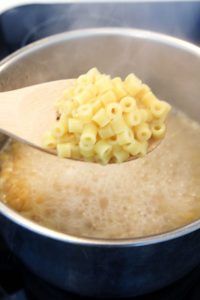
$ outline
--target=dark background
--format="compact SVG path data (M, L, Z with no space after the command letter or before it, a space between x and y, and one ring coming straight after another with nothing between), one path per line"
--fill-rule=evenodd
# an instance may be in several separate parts
M175 36L192 42L196 44L200 44L200 2L187 1L189 2L182 2L128 3L84 4L27 5L13 8L0 15L0 58L4 57L16 50L32 42L49 35L74 29L94 27L125 27L140 28L159 32ZM79 297L66 293L55 288L35 277L20 263L8 249L2 237L0 235L0 299L5 300L45 300L80 299ZM135 298L138 300L146 300L150 299L159 300L200 300L200 267L198 267L183 279L164 289L153 294Z
M169 2L125 3L111 3L93 4L89 3L75 4L35 5L28 5L14 8L3 13L0 17L0 27L1 45L6 44L9 51L13 51L30 42L49 35L61 32L80 28L93 27L125 27L140 28L164 33L185 39L193 42L198 43L200 39L200 2L191 1L185 2Z

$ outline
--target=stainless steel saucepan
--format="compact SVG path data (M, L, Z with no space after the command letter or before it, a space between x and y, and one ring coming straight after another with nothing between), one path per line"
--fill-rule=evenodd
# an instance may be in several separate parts
M103 297L114 297L135 296L150 292L163 287L180 278L200 263L200 220L176 230L159 235L136 239L108 240L84 238L67 235L42 227L24 218L0 202L0 228L9 246L30 270L47 281L63 289L83 295ZM169 101L200 122L200 49L192 44L167 36L150 32L128 29L107 28L109 29L89 29L59 34L32 44L18 51L0 63L0 90L4 91L50 80L65 78L73 78L95 66L102 71L115 75L123 75L134 72L151 86L158 96Z

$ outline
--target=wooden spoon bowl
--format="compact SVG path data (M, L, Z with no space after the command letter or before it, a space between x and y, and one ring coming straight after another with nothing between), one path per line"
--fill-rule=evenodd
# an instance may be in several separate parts
M44 83L23 88L11 91L0 93L0 131L10 137L32 146L43 151L56 155L56 151L44 148L42 145L42 140L45 132L49 131L51 124L55 123L56 117L55 108L54 106L55 102L61 95L63 91L73 84L73 79L69 79L67 80L60 80ZM148 153L154 150L159 144L161 142L156 140L151 142L148 149ZM129 158L129 161L139 157L135 156Z

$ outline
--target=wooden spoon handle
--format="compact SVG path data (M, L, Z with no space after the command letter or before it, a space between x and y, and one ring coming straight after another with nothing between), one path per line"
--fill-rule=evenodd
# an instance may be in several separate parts
M58 81L48 82L11 91L0 93L0 131L12 137L19 139L19 140L34 145L32 146L42 147L42 138L45 132L52 126L56 116L55 113L54 103L62 94L65 88L71 84L72 80L60 80Z

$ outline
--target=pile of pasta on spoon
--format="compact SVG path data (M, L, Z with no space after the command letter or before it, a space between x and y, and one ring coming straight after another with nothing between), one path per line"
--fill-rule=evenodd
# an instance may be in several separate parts
M74 80L72 85L64 92L62 96L56 103L57 119L51 131L47 132L44 138L44 146L50 149L55 149L59 157L64 158L70 158L106 164L114 162L119 163L124 162L132 158L145 155L153 141L161 140L164 137L166 129L165 120L171 108L169 104L163 101L158 100L147 85L142 83L134 74L130 74L123 80L119 77L111 78L109 75L101 74L95 67L83 75Z

